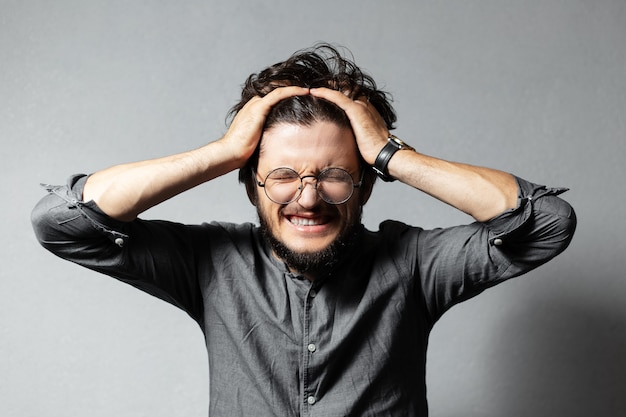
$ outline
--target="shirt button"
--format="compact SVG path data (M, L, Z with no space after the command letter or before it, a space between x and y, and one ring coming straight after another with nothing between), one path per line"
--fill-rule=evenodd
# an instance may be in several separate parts
M313 396L309 396L307 399L307 403L310 405L314 405L316 402L316 398Z
M317 294L318 293L314 290L311 290L309 294L311 298L314 298Z
M316 351L316 345L312 343L307 346L308 351L312 353Z
M125 242L124 243L124 239L123 239L119 237L115 239L115 244L120 247L123 247Z
M503 244L503 240L499 238L497 238L493 240L493 244L496 246L501 246Z

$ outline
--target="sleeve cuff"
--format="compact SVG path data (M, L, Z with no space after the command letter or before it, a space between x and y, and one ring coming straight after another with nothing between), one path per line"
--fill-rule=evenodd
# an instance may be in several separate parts
M82 197L85 184L89 176L85 174L75 174L70 177L65 186L58 186L43 184L42 185L49 193L53 193L67 202L69 207L72 207L78 210L82 216L90 222L93 228L103 233L114 243L119 247L123 247L129 239L129 235L123 232L126 228L126 223L120 221L112 218L102 211L94 201L84 202Z
M535 201L545 196L556 196L569 190L568 188L558 187L552 188L532 183L521 178L515 177L518 187L518 203L515 209L508 210L492 219L484 223L490 231L491 236L489 240L490 245L501 246L507 238L513 237L518 233L523 232L532 217L534 200Z

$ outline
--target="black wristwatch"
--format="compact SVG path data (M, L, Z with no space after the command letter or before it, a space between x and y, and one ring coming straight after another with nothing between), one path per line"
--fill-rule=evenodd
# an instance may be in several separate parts
M387 167L390 159L398 150L409 150L414 151L415 149L404 142L400 139L389 133L388 141L378 155L372 168L383 181L392 182L397 180L389 175Z

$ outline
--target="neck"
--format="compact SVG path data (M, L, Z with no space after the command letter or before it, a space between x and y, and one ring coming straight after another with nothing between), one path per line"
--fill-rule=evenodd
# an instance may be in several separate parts
M312 268L306 271L300 271L290 266L285 261L281 259L285 264L290 273L302 276L309 281L313 282L322 278L323 276L328 275L332 267L322 268L321 267L317 268Z

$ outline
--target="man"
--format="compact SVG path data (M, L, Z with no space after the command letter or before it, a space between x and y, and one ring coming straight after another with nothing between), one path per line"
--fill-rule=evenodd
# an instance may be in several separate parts
M226 135L198 149L165 158L116 166L93 174L72 176L67 186L48 187L50 192L33 211L34 228L41 243L55 254L128 283L184 309L198 322L205 335L210 365L210 416L427 416L425 365L428 336L434 324L448 308L498 283L531 270L562 252L571 240L576 223L573 209L556 195L566 190L539 186L497 170L449 162L423 155L389 133L396 117L385 93L377 89L373 80L329 45L318 45L248 78ZM137 215L166 199L236 169L258 214L260 226L219 223L188 225L138 219ZM475 223L445 229L425 230L393 221L382 222L378 231L367 231L361 224L361 209L370 197L376 174L387 181L398 180L473 216Z

